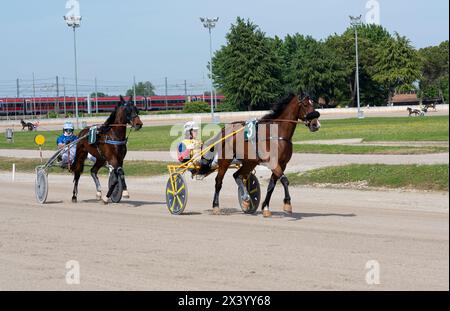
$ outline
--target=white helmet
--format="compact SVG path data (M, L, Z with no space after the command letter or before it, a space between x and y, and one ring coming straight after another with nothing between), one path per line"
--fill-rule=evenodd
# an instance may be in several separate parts
M74 127L72 123L70 122L66 122L65 124L64 122L63 130L72 130L73 132L74 128Z
M188 121L190 122L185 123L184 128L184 132L187 133L192 130L199 130L199 127L196 122L192 121Z

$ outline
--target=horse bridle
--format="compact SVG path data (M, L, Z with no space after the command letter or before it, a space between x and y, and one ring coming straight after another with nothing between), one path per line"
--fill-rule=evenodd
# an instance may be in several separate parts
M303 117L299 117L299 118L305 126L310 127L311 123L314 119L316 119L320 118L320 113L317 111L312 111L302 118ZM300 100L299 106L301 107L304 100L303 98L302 100ZM309 100L309 103L312 104L311 100Z
M132 124L133 120L137 118L138 117L138 113L134 112L128 103L125 108L127 112L127 124ZM130 111L130 114L128 114L128 111Z
M132 113L128 114L129 109L132 109L127 105L125 108L127 112L126 117L126 124L110 124L107 126L114 127L127 127L129 123L131 126L133 121L133 120L140 116L136 113L132 111L130 112Z
M297 121L285 119L277 119L269 120L271 119L264 120L260 120L257 122L264 123L277 122L281 122L297 124L303 124L308 127L310 127L311 122L315 119L316 119L320 118L320 114L318 111L314 111L307 114L307 115L302 118L303 117L298 118L302 121ZM302 99L299 103L299 106L301 106L303 101Z

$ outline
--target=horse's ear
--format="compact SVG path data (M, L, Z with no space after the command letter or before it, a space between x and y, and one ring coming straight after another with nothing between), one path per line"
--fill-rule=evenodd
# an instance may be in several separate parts
M118 107L122 106L125 102L125 101L122 95L120 95L120 99L117 105L117 107Z
M307 100L311 99L310 98L310 95L306 92L301 91L299 96L302 101Z

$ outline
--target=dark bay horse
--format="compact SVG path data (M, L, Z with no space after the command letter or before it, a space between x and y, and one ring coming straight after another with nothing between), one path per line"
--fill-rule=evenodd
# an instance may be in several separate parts
M315 111L313 103L309 96L302 98L294 94L290 94L274 105L271 113L256 121L260 133L253 141L245 140L245 132L241 131L229 139L224 140L219 146L218 173L215 182L215 193L213 203L213 214L219 214L219 195L222 185L224 176L235 158L243 165L232 175L243 194L244 207L250 205L250 197L244 185L244 181L257 165L266 165L271 169L272 175L268 187L267 194L262 206L263 217L271 217L272 213L269 209L269 203L277 181L280 180L284 188L285 194L283 210L288 213L292 213L291 199L288 187L289 183L288 179L284 174L286 167L292 156L293 151L292 138L298 123L302 123L308 127L311 132L319 131L320 125L319 119L320 113ZM247 125L242 122L231 124L231 128L222 129L221 138L228 133L236 131ZM249 156L256 147L256 152ZM237 148L238 144L244 148Z
M120 95L120 101L104 124L99 127L96 142L90 145L87 137L80 140L77 144L75 160L71 170L74 174L74 187L73 191L72 202L77 202L78 186L79 179L83 171L85 161L89 153L95 157L96 161L94 165L91 169L91 175L94 180L96 187L98 200L102 199L105 204L109 203L113 191L117 183L118 177L122 179L123 185L124 197L127 197L127 189L124 177L123 164L127 151L127 138L126 133L128 123L133 129L138 130L142 128L143 124L139 117L139 112L136 106L132 102L131 98L127 103ZM102 197L100 182L97 175L99 169L106 165L113 169L112 174L114 174L116 182L110 185L106 197ZM80 132L78 137L82 137L87 135L90 128L85 128Z

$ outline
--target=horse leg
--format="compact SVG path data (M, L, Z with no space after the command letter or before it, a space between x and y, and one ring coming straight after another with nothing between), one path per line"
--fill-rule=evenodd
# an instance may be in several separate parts
M75 166L72 170L74 173L74 186L73 190L72 203L76 203L77 202L78 186L79 180L84 168L84 159L82 159L76 162L75 165Z
M288 187L289 185L289 181L287 177L283 174L283 175L280 179L280 181L282 184L284 188L285 193L284 204L283 210L287 213L290 214L292 214L292 210L291 199Z
M84 169L84 163L87 156L87 153L82 144L79 144L76 150L74 162L72 166L71 165L71 170L74 174L74 186L73 191L72 202L75 203L77 202L78 186L79 180L82 173Z
M270 211L269 206L270 200L275 187L278 180L281 179L284 174L285 165L281 166L280 167L280 163L275 169L272 169L272 173L271 179L268 186L267 194L262 206L263 214L263 216L267 218L272 216L272 212ZM289 201L290 203L290 199L289 197Z
M97 174L100 168L103 167L105 162L100 160L97 160L94 165L91 169L91 175L94 181L96 188L96 196L97 200L101 200L102 196L101 189L101 185Z
M266 197L262 205L262 209L264 217L269 217L271 216L271 212L269 208L270 201L277 182L279 178L278 178L276 174L273 173L269 182Z
M219 163L218 169L218 173L215 180L215 192L213 202L213 214L217 215L220 214L219 203L219 194L222 188L223 183L223 179L228 169L231 164L231 160L220 160Z
M119 176L121 179L123 187L122 197L126 199L129 199L130 197L130 195L127 189L127 185L125 179L125 174L123 168L123 161L124 160L120 161L119 165L121 169L120 172L120 176Z
M255 164L249 164L245 165L245 164L237 171L233 174L233 176L238 186L241 190L243 194L241 198L242 199L242 203L244 208L248 208L250 206L251 202L250 203L251 198L244 183L244 180L256 166L256 162Z
M127 189L127 184L126 184L124 171L121 172L123 172L122 177L123 190L122 197L128 199L130 199L130 195Z
M105 198L104 196L102 199L105 205L106 204L110 203L110 198L114 189L119 181L119 178L123 180L123 169L119 166L117 161L111 161L110 160L109 165L113 167L113 169L111 173L113 177L113 179Z
M126 182L125 178L125 174L122 168L122 182L123 188L122 197L126 199L130 199L130 195L128 191ZM127 151L125 147L125 152L123 153L123 157L119 164L121 168L122 167L123 169L123 159L125 158Z

